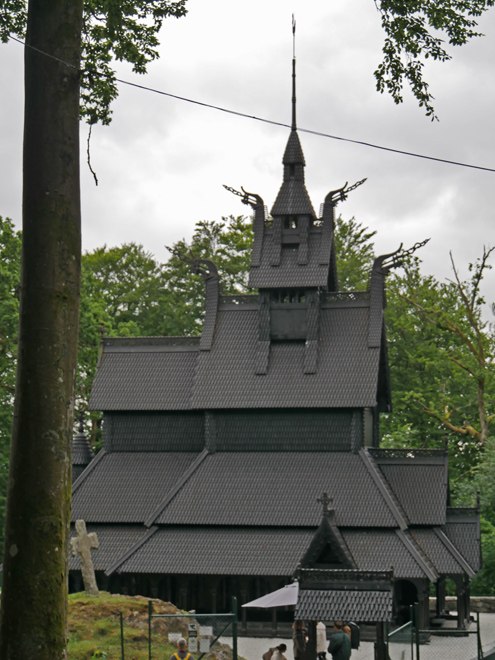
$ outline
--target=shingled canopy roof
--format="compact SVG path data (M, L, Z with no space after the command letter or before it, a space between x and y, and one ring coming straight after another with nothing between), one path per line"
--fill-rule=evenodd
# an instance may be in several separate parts
M390 621L392 617L393 604L392 571L381 572L377 571L303 569L298 571L299 587L298 601L296 606L295 615L295 620L312 621L350 620L370 623L375 622Z

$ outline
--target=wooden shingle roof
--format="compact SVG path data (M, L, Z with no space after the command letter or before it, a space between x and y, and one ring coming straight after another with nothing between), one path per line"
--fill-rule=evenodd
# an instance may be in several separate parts
M376 406L381 369L386 368L380 362L381 346L369 346L369 303L365 298L355 299L349 298L322 305L320 312L320 335L315 373L305 373L305 342L272 342L270 347L267 374L256 374L256 365L259 329L259 313L255 303L220 305L211 350L199 350L198 341L183 345L171 343L172 338L147 342L145 337L132 342L106 338L90 401L90 408L108 411L196 410L215 409L319 407L336 408L353 408Z

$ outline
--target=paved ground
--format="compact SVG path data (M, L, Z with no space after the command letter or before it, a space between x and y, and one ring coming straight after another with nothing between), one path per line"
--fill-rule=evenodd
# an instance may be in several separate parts
M428 645L420 645L421 660L476 660L476 635L461 638L443 638L435 637ZM292 640L278 638L274 639L266 638L238 638L238 653L247 660L260 660L263 653L269 648L285 642L288 648L285 654L288 660L293 660L292 645ZM483 650L486 651L495 646L495 614L480 614L480 627ZM399 643L390 646L391 660L411 660L411 653L409 644ZM374 656L373 644L369 642L363 642L358 650L352 651L352 660L373 660ZM328 654L326 660L330 660ZM229 640L224 640L229 644Z

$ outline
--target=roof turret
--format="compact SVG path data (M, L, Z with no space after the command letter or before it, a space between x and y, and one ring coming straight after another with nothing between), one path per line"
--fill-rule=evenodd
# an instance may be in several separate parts
M282 216L292 216L307 215L315 219L316 215L304 183L304 171L305 161L296 126L296 60L293 56L292 65L292 116L291 131L283 157L284 173L283 182L271 212L273 217Z

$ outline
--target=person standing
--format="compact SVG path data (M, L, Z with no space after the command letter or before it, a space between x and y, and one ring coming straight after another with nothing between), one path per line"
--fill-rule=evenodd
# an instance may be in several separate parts
M351 656L351 642L349 637L343 630L344 625L342 621L336 621L334 624L334 632L331 637L328 649L329 652L332 656L333 660L348 660Z
M326 625L322 622L318 622L316 628L316 648L318 660L325 660L326 658L327 643L326 632Z
M194 657L188 652L187 647L187 642L185 638L180 638L177 643L178 650L170 657L170 660L194 660Z

